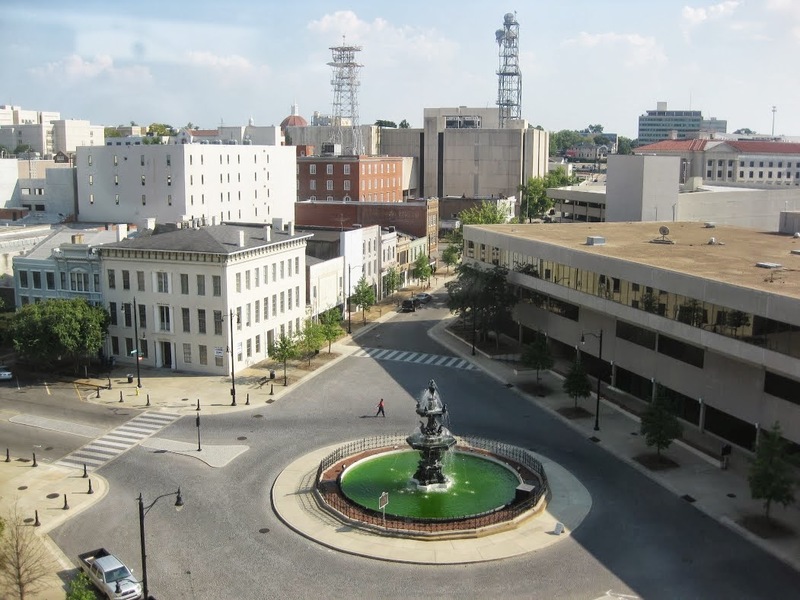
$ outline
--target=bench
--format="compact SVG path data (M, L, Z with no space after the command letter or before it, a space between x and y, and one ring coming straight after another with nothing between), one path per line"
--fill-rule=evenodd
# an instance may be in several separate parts
M266 383L270 381L270 378L266 376L265 376L261 378L260 378L257 383L259 388L263 387Z

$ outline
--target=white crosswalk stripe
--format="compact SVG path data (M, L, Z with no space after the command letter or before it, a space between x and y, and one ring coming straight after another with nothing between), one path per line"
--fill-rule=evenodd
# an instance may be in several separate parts
M361 348L352 355L356 357L371 358L378 360L386 360L438 366L467 370L477 370L477 367L472 363L464 359L457 357L420 353L405 351L390 350L379 348Z
M181 415L170 413L145 412L57 461L55 464L62 466L83 469L85 464L87 471L94 471L116 457L130 449L145 439L157 433L164 428L179 419Z

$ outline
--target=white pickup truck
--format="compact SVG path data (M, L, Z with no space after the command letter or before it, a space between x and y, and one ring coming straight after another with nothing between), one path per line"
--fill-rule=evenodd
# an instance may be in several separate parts
M133 576L132 571L117 558L104 548L99 548L89 552L78 554L78 565L81 570L86 573L96 587L100 590L102 597L111 600L141 600L143 592L142 586Z

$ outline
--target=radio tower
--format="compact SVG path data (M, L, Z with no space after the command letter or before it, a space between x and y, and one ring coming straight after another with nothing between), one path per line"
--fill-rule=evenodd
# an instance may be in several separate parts
M522 87L522 76L519 66L519 24L516 19L516 13L507 13L504 17L503 28L496 31L496 38L499 48L498 89L499 127L505 128L509 120L521 119Z
M332 107L334 131L333 143L340 144L345 150L345 123L349 121L349 127L351 134L349 141L353 144L348 148L354 156L363 153L363 148L359 123L358 106L359 70L363 65L356 62L355 55L363 49L359 46L350 46L345 44L344 35L342 46L331 47L333 62L326 63L333 68L331 83L333 87L333 102Z

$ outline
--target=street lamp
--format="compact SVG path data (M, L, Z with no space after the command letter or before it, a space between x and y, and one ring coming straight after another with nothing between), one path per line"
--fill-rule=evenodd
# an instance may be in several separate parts
M601 362L598 366L596 403L596 408L594 430L599 431L600 430L599 423L600 398L601 386L602 353L603 343L603 329L601 328L598 333L586 332L587 333L582 332L581 337L581 344L585 344L585 335L589 335L598 339L599 341L599 345L598 360Z
M143 584L143 598L146 600L150 599L148 587L145 534L145 517L151 508L156 504L159 499L170 496L176 496L176 501L174 505L177 511L180 511L184 505L181 493L180 486L177 491L161 495L157 497L149 504L145 506L141 492L138 497L138 504L140 535L141 557L142 566Z
M137 389L142 387L140 375L140 354L138 330L137 305L135 297L133 299L133 318L135 338L135 355L137 379Z

